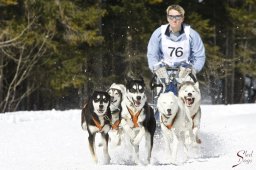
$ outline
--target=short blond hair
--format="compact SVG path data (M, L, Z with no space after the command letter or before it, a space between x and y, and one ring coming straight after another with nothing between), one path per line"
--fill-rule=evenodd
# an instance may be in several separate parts
M179 5L172 5L168 6L168 8L166 10L167 15L168 15L170 10L174 10L178 11L184 18L185 12L185 10Z

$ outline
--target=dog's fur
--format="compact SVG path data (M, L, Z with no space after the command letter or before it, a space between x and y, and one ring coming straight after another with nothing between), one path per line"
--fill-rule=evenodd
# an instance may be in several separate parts
M122 130L119 125L120 125L121 121L121 114L122 110L121 103L124 97L125 91L126 90L124 85L123 84L119 84L113 83L107 91L111 98L110 108L112 117L111 125L112 125L110 132L109 130L109 135L111 144L118 145L122 144L121 143L121 138Z
M154 117L154 113L152 108L147 104L147 98L145 94L145 86L143 78L139 77L140 78L127 78L126 91L124 99L122 103L122 119L121 123L125 133L129 138L134 150L134 159L137 164L141 163L139 157L139 148L142 138L145 137L145 141L147 153L146 160L146 164L150 163L152 147L153 147L153 140L156 127L156 121Z
M87 129L89 135L88 139L89 143L89 148L93 159L97 164L98 160L95 150L95 139L96 133L100 133L102 138L103 143L104 163L109 163L110 161L110 157L108 151L108 143L109 137L108 133L111 127L110 124L111 120L110 103L110 97L108 93L104 91L94 91L92 95L82 109L81 120L82 129L86 130Z
M182 143L186 157L188 157L187 153L188 146L191 142L192 126L192 121L189 112L185 107L181 99L180 99L176 96L175 96L173 92L169 92L167 93L162 93L159 97L157 103L157 108L160 114L160 123L166 146L165 151L167 152L168 158L168 163L177 164L176 160L178 148L178 143Z
M198 144L202 142L201 141L199 138L199 133L201 117L201 110L200 106L201 102L201 95L198 82L194 83L189 81L190 82L183 82L180 86L178 94L179 98L183 101L187 109L189 110L190 114L193 124L192 129L193 127L193 132L196 138L197 139L195 139Z

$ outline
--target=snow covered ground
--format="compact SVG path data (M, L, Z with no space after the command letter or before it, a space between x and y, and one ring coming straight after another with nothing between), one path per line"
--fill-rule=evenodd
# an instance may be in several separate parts
M164 160L164 142L162 139L161 132L158 130L155 136L155 141L152 153L152 164L145 166L139 165L135 165L129 160L131 154L123 144L118 148L109 147L111 159L111 165L95 165L92 161L88 148L87 133L80 128L80 110L74 110L58 111L54 110L48 111L19 112L0 114L0 170L88 170L95 169L128 170L147 169L152 170L156 169L167 170L178 170L182 169L204 170L208 169L219 170L241 170L239 169L249 170L256 169L256 104L241 104L237 105L202 105L202 115L201 134L202 143L198 154L198 158L192 159L186 163L177 166L166 164ZM101 160L100 151L97 151ZM232 168L233 165L237 165L236 167ZM143 155L143 149L140 154Z

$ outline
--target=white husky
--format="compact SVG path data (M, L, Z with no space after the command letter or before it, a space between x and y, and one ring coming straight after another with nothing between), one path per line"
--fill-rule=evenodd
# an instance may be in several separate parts
M120 127L121 119L121 114L122 110L121 103L124 98L125 93L126 89L124 85L123 84L119 84L113 83L107 91L111 98L110 108L112 117L111 124L111 128L109 132L110 139L110 143L114 145L119 145L121 144L121 140L122 130Z
M157 103L157 107L161 117L160 116L161 129L163 133L164 138L166 147L166 151L168 156L170 155L170 157L168 157L168 163L171 163L176 164L176 160L178 148L178 144L181 143L184 148L185 156L187 157L188 156L187 145L191 144L190 134L192 134L192 121L188 111L185 107L182 101L176 96L175 96L173 92L170 92L166 93L162 93L159 97Z
M183 82L180 86L178 94L179 98L182 99L187 109L189 110L190 114L193 123L192 130L193 128L193 132L196 138L195 139L197 143L201 143L201 141L199 138L199 134L201 115L201 110L200 106L201 102L201 95L198 82L195 83L191 82Z

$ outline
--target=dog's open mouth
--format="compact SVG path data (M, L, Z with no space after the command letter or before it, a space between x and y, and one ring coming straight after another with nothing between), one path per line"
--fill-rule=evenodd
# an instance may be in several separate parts
M133 102L136 107L140 106L141 102L140 100L134 100L133 98Z
M185 97L185 102L187 106L191 106L194 102L195 98L191 97Z

